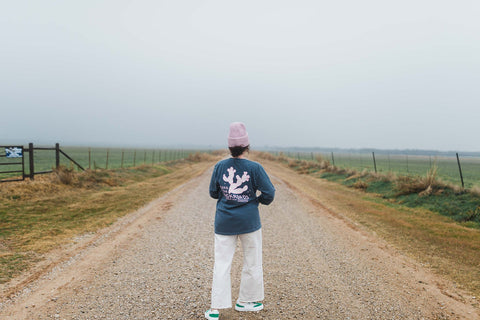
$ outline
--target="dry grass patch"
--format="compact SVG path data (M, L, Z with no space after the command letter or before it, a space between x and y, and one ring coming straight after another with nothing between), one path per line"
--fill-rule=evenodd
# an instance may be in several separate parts
M124 169L108 170L88 170L81 173L77 173L67 168L61 168L51 175L38 176L34 181L0 184L0 283L5 282L22 271L28 269L29 265L39 259L42 255L50 250L71 242L73 238L89 232L94 232L111 224L120 217L132 212L168 191L202 173L215 162L215 158L200 156L196 156L190 161L173 162L167 166L158 165Z
M437 174L438 168L435 164L427 173L425 177L411 176L398 176L394 181L397 190L399 195L405 195L414 193L418 193L423 196L431 194L435 188L436 189L444 188L447 186L439 180L438 181Z
M196 162L207 161L215 161L216 158L217 160L218 155L211 154L199 152L195 152L197 153L192 153L188 155L187 160L188 161Z
M354 183L353 183L352 187L356 188L357 189L366 190L368 187L368 183L364 182L366 181L359 180Z

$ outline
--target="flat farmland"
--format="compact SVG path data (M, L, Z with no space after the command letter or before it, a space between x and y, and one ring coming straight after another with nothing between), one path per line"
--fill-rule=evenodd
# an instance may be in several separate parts
M461 186L461 181L458 164L456 157L419 155L381 154L376 153L375 157L377 172L382 173L387 173L391 172L401 175L412 175L425 176L432 166L436 165L438 169L437 174L438 178L446 182ZM339 167L353 169L359 171L367 170L371 172L375 170L372 153L333 153L333 159L331 153L287 153L285 155L291 158L309 160L316 160L318 155ZM480 187L480 157L465 157L460 154L460 161L465 188Z

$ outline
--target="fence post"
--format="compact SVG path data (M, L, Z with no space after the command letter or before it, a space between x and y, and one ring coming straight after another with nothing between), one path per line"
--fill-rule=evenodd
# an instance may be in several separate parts
M461 180L462 188L464 188L464 183L462 171L460 162L458 153L456 153L456 156L459 169L460 176Z
M144 154L144 165L146 162L147 152L145 149Z
M408 157L408 153L406 156L406 165L407 173L409 173L409 168Z
M29 176L30 180L34 180L34 152L33 143L29 143L29 171L30 169Z
M106 169L108 169L109 159L109 149L107 149L106 164Z
M56 168L58 169L60 165L60 152L59 143L56 143L55 147L56 161Z
M137 166L136 165L136 150L134 150L134 154L133 167Z
M124 151L122 148L121 163L121 167L123 170L124 162Z
M332 151L331 153L332 163L334 167L335 165L334 154Z
M376 161L374 152L372 152L374 167L375 173L377 173Z
M88 151L89 166L89 169L91 169L91 148L89 148Z

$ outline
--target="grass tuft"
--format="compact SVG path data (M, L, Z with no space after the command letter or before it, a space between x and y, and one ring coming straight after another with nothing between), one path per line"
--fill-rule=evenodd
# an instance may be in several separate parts
M195 153L188 154L187 161L195 162L206 161L212 161L217 157L213 155L205 153L197 152Z
M73 168L74 167L68 168L62 165L55 169L54 168L54 173L57 182L63 184L67 185L71 185L74 179L75 173L75 172Z
M356 181L356 182L352 184L352 187L357 188L355 189L367 190L368 186L368 185L365 181L360 180Z
M434 164L431 169L427 173L425 177L417 176L400 176L396 177L395 182L395 187L397 191L397 195L406 195L416 193L420 194L421 196L430 195L434 189L437 190L441 188L445 188L447 186L445 184L440 182L437 178L438 167Z

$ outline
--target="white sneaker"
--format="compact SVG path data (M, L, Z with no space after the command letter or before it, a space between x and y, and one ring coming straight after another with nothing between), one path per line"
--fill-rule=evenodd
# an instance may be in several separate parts
M210 309L205 312L205 318L211 320L218 320L219 318L219 311L217 310L213 311Z
M235 306L235 310L240 311L259 311L263 309L263 304L258 302L241 302L237 301Z

